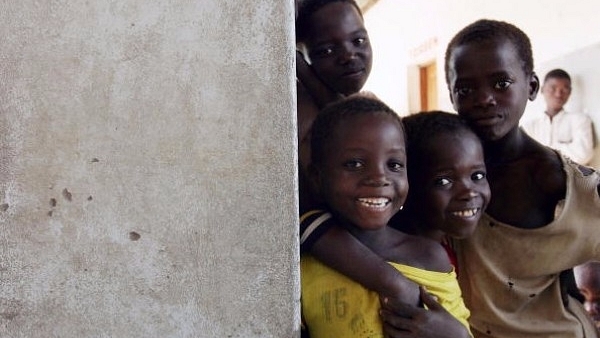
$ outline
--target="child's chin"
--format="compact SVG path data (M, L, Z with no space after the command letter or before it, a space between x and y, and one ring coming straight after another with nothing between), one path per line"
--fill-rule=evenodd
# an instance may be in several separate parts
M359 227L364 230L371 231L379 230L387 226L387 222L377 222L375 223L363 224L363 225Z

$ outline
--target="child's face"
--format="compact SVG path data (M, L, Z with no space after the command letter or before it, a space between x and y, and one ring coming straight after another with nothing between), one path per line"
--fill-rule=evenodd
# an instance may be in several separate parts
M592 264L591 266L587 265L575 268L575 275L578 288L585 298L584 306L587 312L591 315L592 319L596 322L596 326L600 327L600 267L596 264Z
M523 114L528 100L534 100L539 87L539 82L535 74L526 74L522 66L522 62L514 45L506 39L480 42L476 42L460 45L452 50L448 62L448 74L450 97L457 112L468 121L471 126L484 141L494 141L503 137L518 126L519 120Z
M405 142L403 132L397 121L390 116L369 114L365 116L352 117L341 121L332 133L332 138L325 147L325 160L318 172L317 180L323 197L331 209L344 221L364 230L379 229L387 225L390 218L398 211L405 201L408 190L406 167Z
M336 2L325 6L311 16L309 25L311 29L305 41L305 47L313 68L321 80L325 82L334 91L347 95L358 92L364 85L371 71L372 59L372 52L367 32L363 24L363 20L355 7L348 3Z
M423 157L419 158L417 173L414 173L415 180L411 182L412 189L410 194L415 194L415 204L418 209L418 218L421 223L427 225L432 230L439 230L452 237L463 238L472 234L482 214L490 199L490 190L487 179L482 146L476 135L467 131L456 134L450 133L444 133L434 137L429 141L427 152Z

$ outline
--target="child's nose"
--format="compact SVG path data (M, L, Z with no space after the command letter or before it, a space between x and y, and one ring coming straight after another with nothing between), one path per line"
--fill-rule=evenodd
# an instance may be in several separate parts
M476 96L477 104L478 104L482 106L488 106L495 105L496 103L494 95L492 90L489 90L484 88L478 91L477 90Z
M460 199L467 200L473 199L479 195L479 193L474 183L469 179L470 180L460 180L456 183L458 186L459 192L458 196Z
M369 185L370 186L386 186L390 184L390 181L388 177L384 168L376 167L370 169L365 180L365 184Z
M345 45L341 51L340 60L341 63L346 63L350 61L356 57L356 51L353 45Z

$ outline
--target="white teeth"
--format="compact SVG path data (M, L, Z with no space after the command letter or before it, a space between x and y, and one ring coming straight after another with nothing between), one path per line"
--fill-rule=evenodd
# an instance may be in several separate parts
M459 217L466 217L466 218L474 216L478 212L478 208L473 208L475 209L471 209L453 212L452 214Z
M386 205L390 203L390 199L388 198L358 198L359 202L366 205L370 207L377 207L381 208L386 206Z

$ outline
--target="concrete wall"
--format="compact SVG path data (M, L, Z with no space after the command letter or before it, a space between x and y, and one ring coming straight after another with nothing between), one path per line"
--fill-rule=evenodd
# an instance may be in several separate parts
M265 0L242 2L236 0L108 1L8 1L0 5L0 271L0 337L294 337L299 328L296 173L293 16L293 2Z

